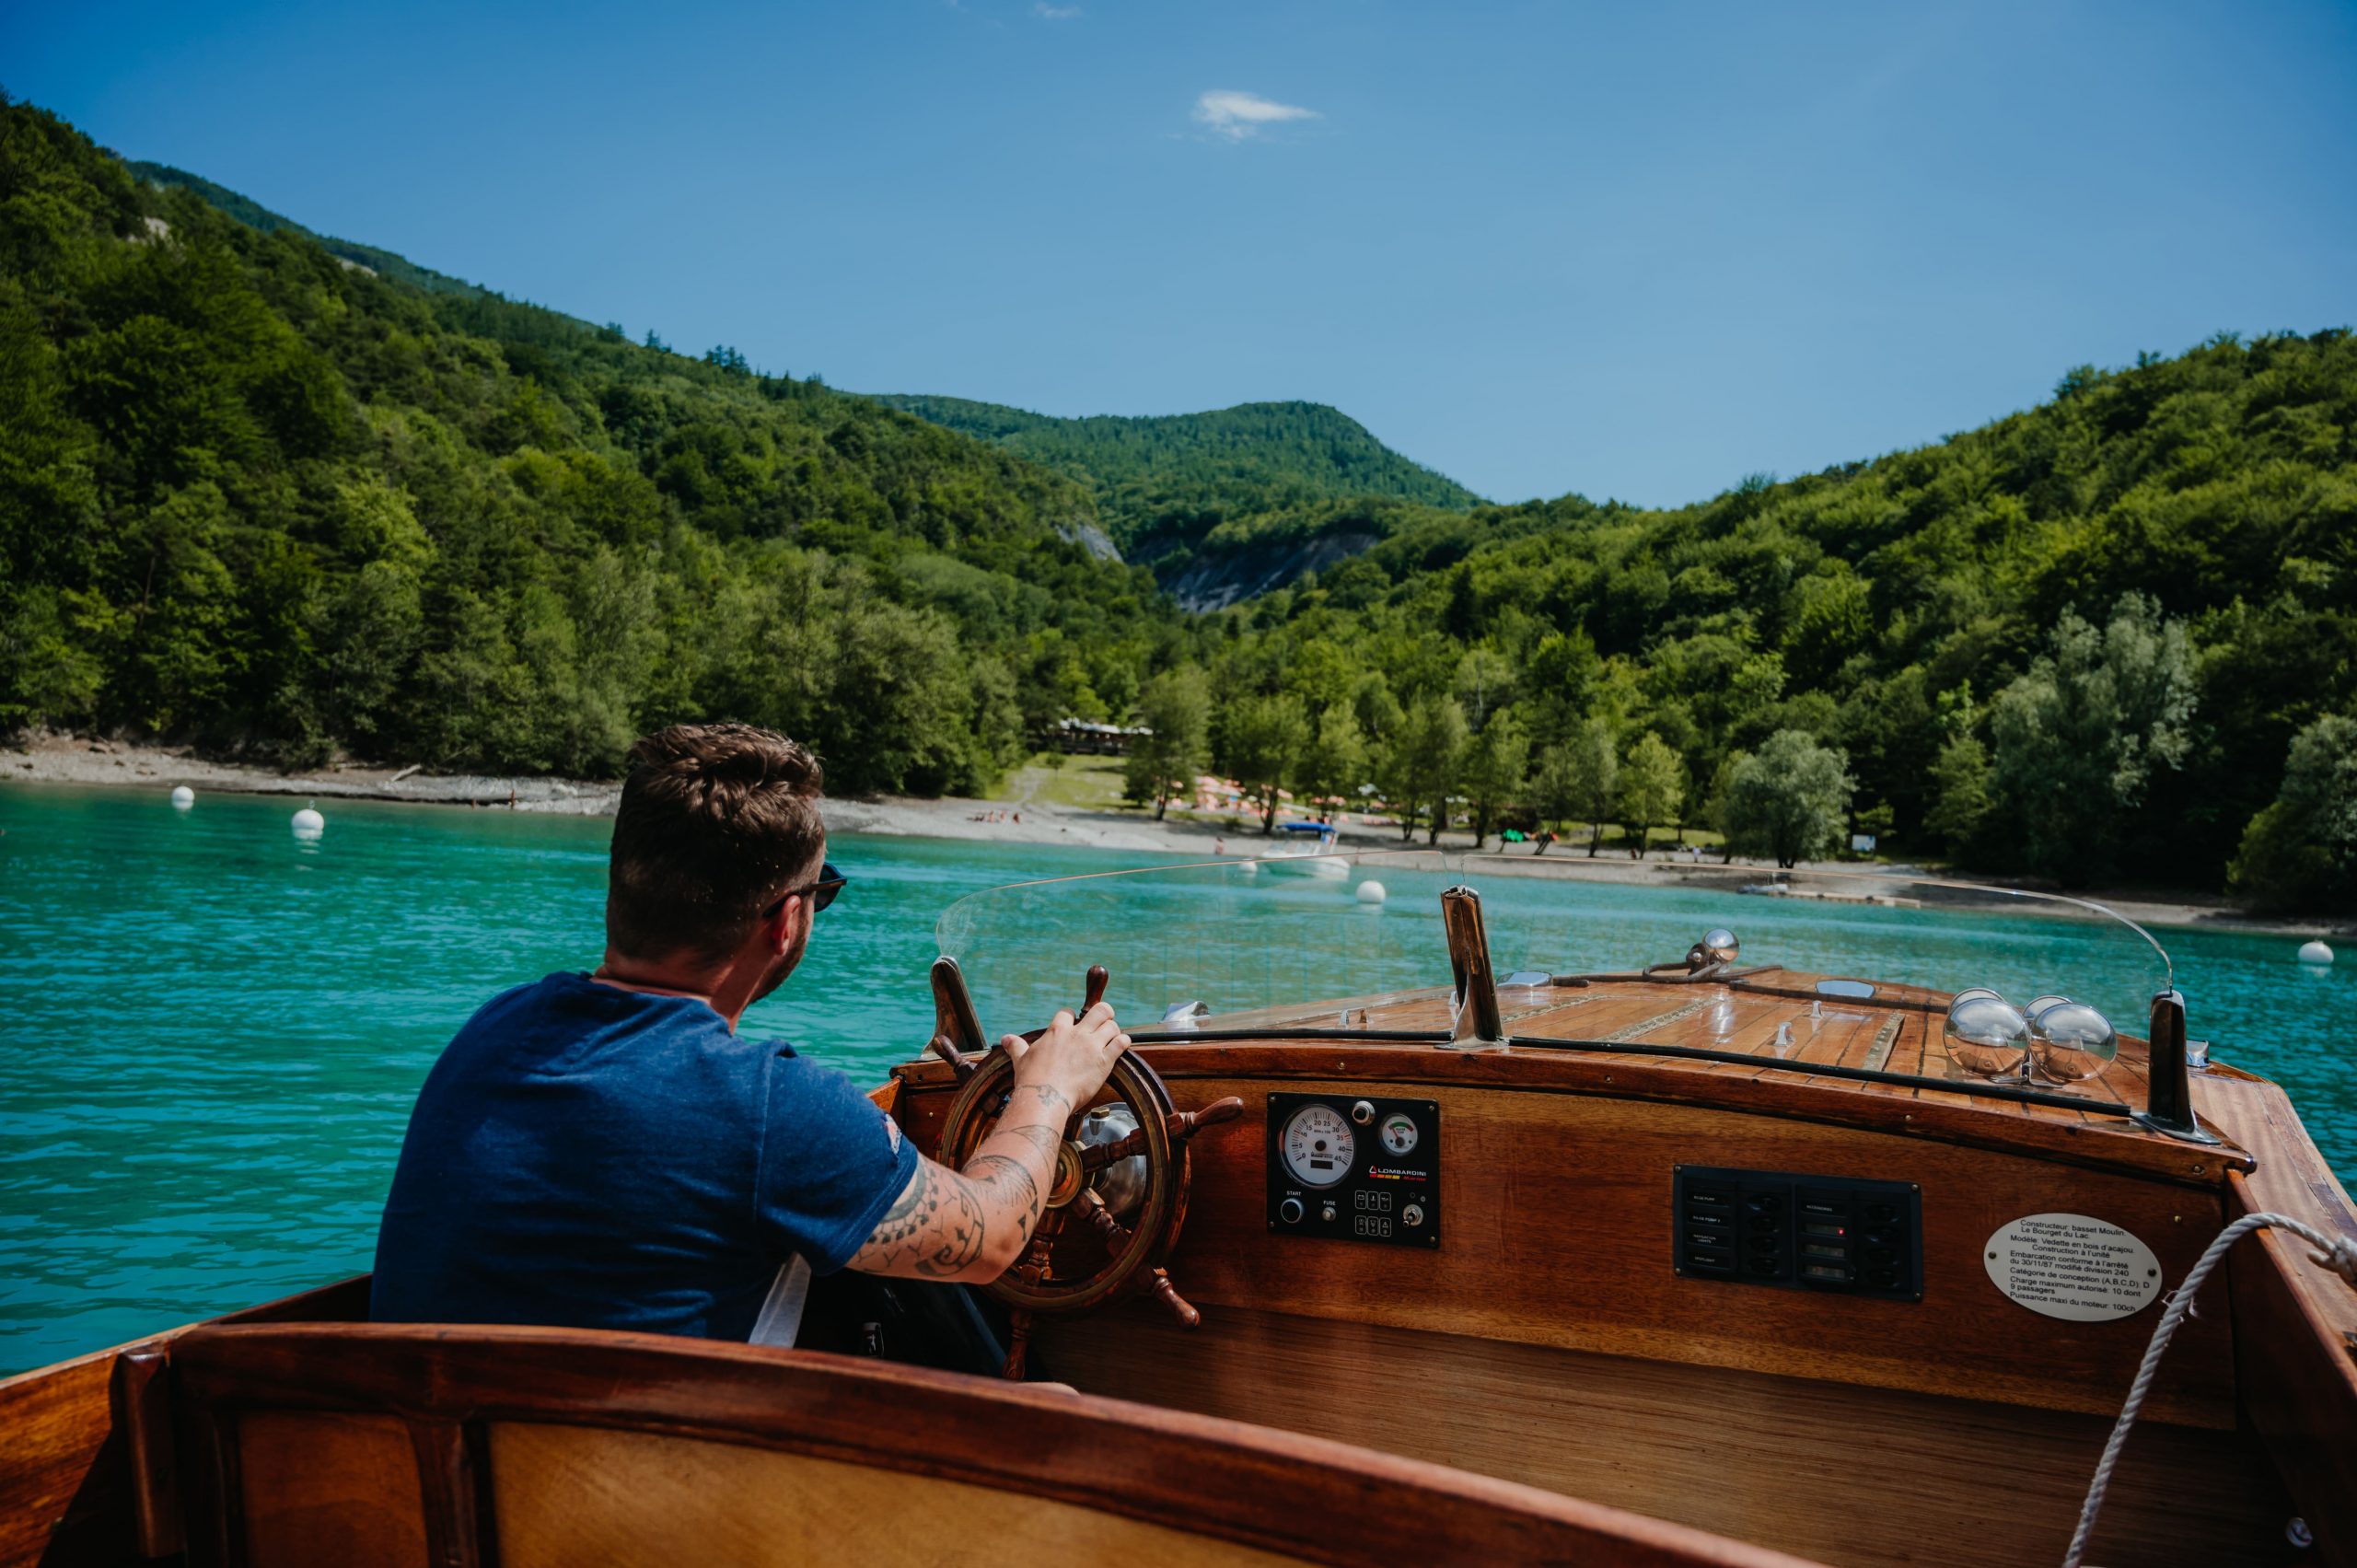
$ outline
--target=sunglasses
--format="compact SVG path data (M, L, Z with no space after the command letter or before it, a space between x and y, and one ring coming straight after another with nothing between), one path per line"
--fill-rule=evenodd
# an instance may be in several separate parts
M769 907L772 912L781 908L787 900L805 894L812 895L812 914L825 911L848 883L848 877L830 862L822 862L819 875L811 883L786 890Z

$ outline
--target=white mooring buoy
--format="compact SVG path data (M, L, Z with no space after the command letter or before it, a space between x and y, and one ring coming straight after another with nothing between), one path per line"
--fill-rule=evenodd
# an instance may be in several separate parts
M294 835L300 840L314 840L322 836L325 825L323 816L313 807L307 807L294 813L291 820Z
M173 787L170 793L170 802L175 808L182 810L190 809L194 802L194 791L185 784Z
M1371 905L1379 905L1385 902L1388 892L1381 881L1369 878L1359 883L1355 890L1355 897L1360 903Z
M2298 959L2302 964L2328 965L2334 961L2335 957L2333 949L2322 940L2311 939L2302 945L2298 951Z

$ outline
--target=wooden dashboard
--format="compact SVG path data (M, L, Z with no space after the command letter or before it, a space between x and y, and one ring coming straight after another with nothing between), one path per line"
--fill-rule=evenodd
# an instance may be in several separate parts
M2150 1246L2166 1280L2178 1279L2223 1225L2241 1150L2202 1149L1927 1086L1913 1096L1794 1073L1771 1082L1711 1063L1375 1040L1281 1040L1140 1044L1182 1109L1237 1096L1244 1114L1195 1137L1191 1202L1169 1267L1203 1321L1183 1332L1152 1302L1041 1322L1034 1331L1041 1373L1095 1393L1348 1441L1598 1501L1837 1564L1908 1561L1934 1540L1938 1561L1991 1567L2059 1556L2103 1440L2153 1330L2154 1307L2109 1322L2062 1321L2018 1306L1993 1284L1982 1253L1993 1233L2022 1216L2065 1211L2118 1225ZM2223 1270L2175 1342L2095 1542L2096 1560L2165 1563L2272 1561L2290 1504L2239 1410L2232 1302ZM1909 1183L1921 1190L1922 1300L1877 1299L1679 1276L1675 1267L1674 1173L1686 1165ZM1441 1243L1434 1249L1288 1235L1271 1216L1269 1107L1271 1093L1429 1099L1438 1108ZM930 1063L900 1070L894 1109L929 1148L955 1084Z
M2064 1210L2109 1221L2145 1241L2171 1278L2182 1274L2223 1223L2223 1163L2212 1153L2172 1174L2105 1168L2044 1152L2018 1153L1924 1132L1912 1101L1826 1089L1850 1121L1824 1120L1791 1094L1731 1104L1678 1100L1640 1064L1554 1053L1504 1066L1497 1054L1399 1042L1280 1041L1141 1045L1182 1109L1234 1094L1246 1104L1242 1118L1202 1132L1192 1146L1193 1197L1171 1272L1204 1313L1235 1307L1676 1364L1719 1367L2066 1411L2114 1412L2151 1332L2151 1313L2089 1324L2038 1316L2006 1298L1991 1281L1981 1252L1991 1233L2020 1216ZM1922 1301L1868 1300L1678 1277L1673 1267L1672 1173L1683 1163L1911 1182L1922 1188ZM1449 1150L1440 1176L1450 1230L1430 1252L1272 1234L1265 1205L1268 1095L1273 1090L1352 1093L1372 1085L1435 1100ZM2230 1304L2222 1280L2212 1283L2173 1350L2147 1418L2219 1429L2235 1424ZM932 1147L953 1086L946 1070L923 1063L900 1070L897 1112L922 1147Z

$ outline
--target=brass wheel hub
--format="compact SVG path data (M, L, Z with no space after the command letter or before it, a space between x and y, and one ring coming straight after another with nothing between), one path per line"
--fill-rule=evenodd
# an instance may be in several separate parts
M1053 1182L1045 1202L1048 1209L1061 1209L1072 1203L1086 1185L1087 1178L1081 1162L1082 1145L1075 1140L1067 1140L1058 1147Z

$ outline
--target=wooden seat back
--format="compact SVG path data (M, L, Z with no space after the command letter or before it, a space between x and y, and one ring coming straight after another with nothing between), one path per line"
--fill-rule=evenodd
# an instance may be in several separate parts
M273 1325L192 1330L171 1345L171 1379L191 1564L283 1568L332 1562L366 1568L536 1568L540 1564L1038 1563L1059 1552L1176 1564L1476 1561L1789 1566L1797 1560L1651 1519L1446 1469L1257 1427L1077 1395L830 1355L628 1334L395 1326Z

